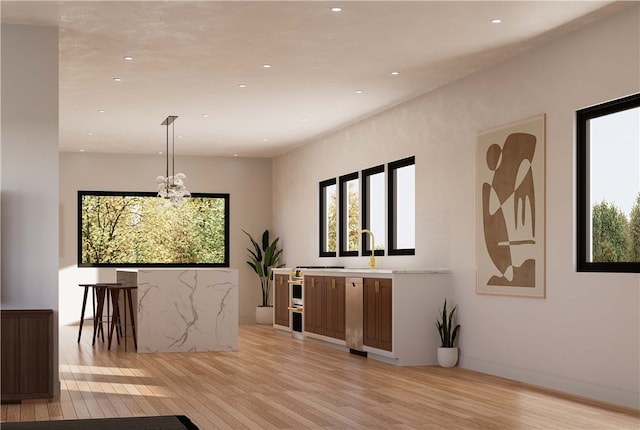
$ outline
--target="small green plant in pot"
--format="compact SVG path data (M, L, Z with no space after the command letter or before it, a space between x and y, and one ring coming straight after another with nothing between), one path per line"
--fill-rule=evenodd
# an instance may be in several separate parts
M456 338L460 329L460 323L454 326L455 314L457 309L456 305L448 314L447 309L447 303L445 299L443 308L441 314L441 318L435 322L438 329L441 341L441 347L438 348L438 362L443 367L452 367L456 365L458 358L458 349L455 345Z
M273 315L272 308L269 304L269 299L273 276L272 269L278 267L283 267L279 263L282 252L282 249L278 249L279 236L270 242L270 234L268 228L263 232L260 245L247 231L242 230L249 238L253 248L247 248L249 260L246 262L255 272L260 279L262 296L262 303L256 310L256 320L260 323L269 323L268 319L273 320ZM258 309L260 308L268 308L266 309Z

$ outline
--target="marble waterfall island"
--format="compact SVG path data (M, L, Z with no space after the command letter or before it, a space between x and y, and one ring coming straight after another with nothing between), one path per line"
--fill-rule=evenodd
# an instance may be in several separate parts
M138 352L182 352L205 351L238 351L238 271L230 269L140 269L137 274L138 296L137 312Z

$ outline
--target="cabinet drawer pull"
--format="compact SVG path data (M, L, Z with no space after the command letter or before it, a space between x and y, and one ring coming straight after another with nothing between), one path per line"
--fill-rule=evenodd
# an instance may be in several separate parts
M375 281L375 293L379 293L380 289L380 281Z
M334 279L336 278L332 279L332 289L335 289L336 287L336 279Z

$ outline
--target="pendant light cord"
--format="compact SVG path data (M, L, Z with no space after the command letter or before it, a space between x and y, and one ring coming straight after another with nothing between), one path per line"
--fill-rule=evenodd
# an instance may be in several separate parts
M176 176L175 175L175 122L172 122L172 177Z
M166 173L165 177L168 186L169 178L169 124L167 120L166 131Z

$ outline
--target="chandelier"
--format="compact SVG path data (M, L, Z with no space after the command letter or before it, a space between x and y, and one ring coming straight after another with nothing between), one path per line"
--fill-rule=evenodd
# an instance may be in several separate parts
M165 176L158 176L156 179L157 185L158 197L162 199L161 205L165 207L180 205L187 201L191 197L191 193L187 190L183 180L186 179L186 175L182 173L175 173L175 141L174 122L177 116L169 116L160 124L166 127L166 165ZM171 171L169 168L169 125L172 129L171 164Z

